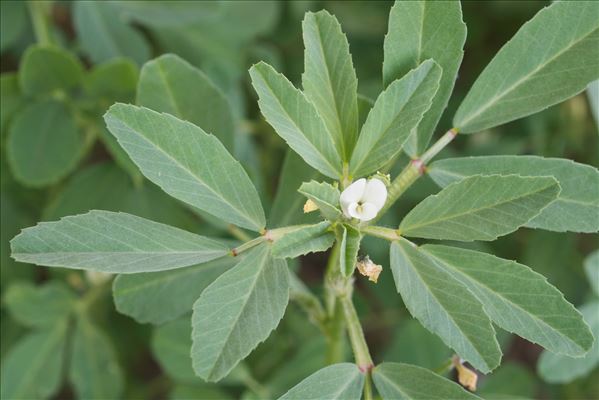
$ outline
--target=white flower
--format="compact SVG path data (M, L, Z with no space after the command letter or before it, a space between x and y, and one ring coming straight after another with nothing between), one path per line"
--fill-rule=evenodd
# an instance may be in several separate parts
M356 218L362 221L369 221L373 219L384 205L387 197L387 190L385 184L380 180L375 178L368 180L361 178L350 185L341 193L340 202L344 214L349 218Z

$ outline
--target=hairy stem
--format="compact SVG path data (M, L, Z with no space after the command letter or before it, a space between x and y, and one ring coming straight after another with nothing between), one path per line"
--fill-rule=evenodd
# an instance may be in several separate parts
M420 159L425 166L429 162L458 135L458 128L453 128L448 131L436 142L424 153L421 155Z
M435 156L455 138L458 132L457 128L453 128L448 131L424 153L420 158L412 160L392 182L388 189L388 196L385 204L373 221L373 223L381 217L418 178L426 172L426 164L432 160Z
M259 236L242 244L239 246L232 249L231 250L230 254L235 257L244 252L267 240L264 236Z
M374 365L369 351L359 319L351 298L350 293L339 297L343 308L348 332L356 361L361 371L365 373L370 371Z
M360 231L365 234L376 237L384 239L391 241L399 240L401 238L400 234L398 230L384 227L376 226L366 226Z
M325 274L325 304L327 317L325 327L325 334L327 342L327 351L325 359L327 364L333 364L343 361L345 345L345 335L344 337L345 322L342 308L337 296L339 283L341 278L339 267L339 256L340 246L338 241L333 248L330 254Z
M364 335L359 319L351 298L351 293L347 293L339 297L343 308L348 332L354 355L357 365L361 372L365 374L364 399L369 400L373 399L371 376L371 371L374 366Z

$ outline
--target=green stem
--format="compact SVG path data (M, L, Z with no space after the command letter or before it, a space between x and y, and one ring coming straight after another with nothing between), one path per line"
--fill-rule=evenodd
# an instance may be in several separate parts
M38 43L42 45L49 45L53 44L52 36L51 36L48 16L49 6L51 7L51 3L46 1L28 1L27 3L35 35Z
M454 139L458 133L457 128L453 128L448 131L424 153L420 158L412 160L393 181L389 187L387 201L372 223L376 222L399 198L419 177L423 175L426 170L426 164L431 161L434 157Z
M279 228L266 230L262 233L266 240L273 242L279 239L288 233L295 231L304 227L311 226L308 224L303 224L299 225L295 225Z
M341 278L339 267L339 256L340 246L338 241L333 248L329 257L325 275L325 303L327 318L325 326L325 334L327 342L326 363L331 364L340 362L344 360L345 339L344 333L345 325L343 311L337 296L339 283Z
M290 300L295 301L306 313L311 321L323 332L326 332L325 323L327 316L320 301L304 284L297 276L294 272L290 272Z
M349 335L356 362L361 372L365 374L364 396L365 400L371 400L373 397L371 382L371 371L374 366L357 313L353 304L350 293L347 293L339 298L340 299L344 312L347 328Z
M264 236L260 236L246 242L239 246L231 250L231 255L235 257L240 254L246 251L267 240Z
M374 399L372 387L372 377L371 373L367 373L365 377L364 392L364 400L372 400Z
M97 285L91 286L90 288L83 296L80 300L77 308L80 312L84 312L90 309L94 303L105 294L106 294L111 287L112 278L107 281Z
M444 148L457 136L458 132L458 128L453 128L448 131L436 142L419 158L425 166L427 164Z
M349 294L340 297L340 299L344 313L348 332L356 361L360 370L366 373L372 369L373 363L362 329L356 310Z
M372 236L384 239L391 241L395 241L401 238L399 231L395 229L388 228L377 226L367 226L363 228L362 227L361 232L366 234Z
M234 225L230 224L229 224L227 228L228 232L234 237L239 240L246 242L251 240L252 239L248 234L238 227Z
M392 182L388 189L387 201L374 220L373 223L380 218L419 177L423 174L423 169L420 163L416 160L412 160Z

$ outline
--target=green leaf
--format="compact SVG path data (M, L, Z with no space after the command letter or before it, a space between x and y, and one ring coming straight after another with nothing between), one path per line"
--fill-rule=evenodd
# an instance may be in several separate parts
M594 252L587 256L584 262L584 267L586 275L590 285L594 291L596 295L599 295L599 250L595 250Z
M593 336L581 316L572 305L565 300L563 294L547 282L546 278L524 265L480 252L458 248L436 245L425 245L419 249L434 260L436 265L448 272L465 285L483 305L486 313L499 327L516 334L553 352L573 356L581 356L589 350L593 342Z
M561 191L557 199L541 211L539 215L525 225L529 227L555 231L594 232L599 231L599 171L594 167L574 162L570 160L554 158L545 158L534 156L484 156L477 157L451 158L434 162L427 171L433 180L442 187L470 176L479 174L486 175L498 174L502 175L517 174L524 176L552 176L560 183Z
M272 253L275 258L293 258L313 252L317 252L324 251L331 247L335 239L334 233L330 231L331 223L327 221L322 222L314 225L303 226L297 229L287 233L283 237L276 239L272 247Z
M404 75L427 59L434 59L443 70L439 88L430 107L404 146L405 151L412 157L420 155L426 148L432 136L451 95L463 55L463 48L466 37L466 26L463 21L460 1L427 2L423 1L396 1L390 12L388 33L385 38L384 47L383 78L385 86Z
M27 28L27 12L26 3L19 1L4 1L0 3L0 51L3 52L16 44Z
M447 362L452 357L452 352L438 337L427 330L415 319L402 319L395 333L391 338L389 348L383 353L383 359L388 360L395 360L410 364L414 364L425 368L434 369Z
M311 375L295 386L282 396L279 400L314 400L318 399L343 400L360 400L365 379L363 375L355 364L345 363L340 363L331 365L320 370Z
M241 384L240 380L235 382L236 374L241 375L244 365L240 363L220 385L204 382L198 377L194 373L190 356L190 349L192 345L191 335L192 331L189 315L154 328L151 343L152 354L166 375L179 385L170 396L171 399L179 398L183 400L188 400L192 398L205 399L230 399L227 395L219 390L223 385L232 384Z
M327 176L337 180L342 174L342 159L335 145L335 140L316 110L314 105L281 74L277 73L273 68L263 61L251 67L250 72L253 86L259 96L259 105L262 113L275 130L288 144L295 151L311 166Z
M462 283L436 265L434 260L407 241L402 240L391 244L390 263L397 289L410 313L422 323L427 329L440 336L444 343L455 350L457 354L483 373L489 372L500 364L501 352L491 322L485 313L481 304Z
M98 137L112 157L116 164L129 174L134 184L138 187L143 184L143 176L137 166L131 159L127 153L119 144L116 138L107 130L105 126L98 126Z
M375 103L375 101L368 97L360 94L358 94L358 101L359 123L359 129L361 129L366 120L369 113Z
M100 63L118 57L130 57L138 64L143 64L150 56L150 48L143 36L122 18L116 5L111 2L75 2L73 6L73 14L75 29L83 50L91 59L95 63Z
M228 152L215 136L208 134L198 127L167 114L161 114L145 108L122 104L116 104L110 108L105 117L108 128L148 179L155 183L172 196L224 220L242 227L258 231L265 227L265 219L258 194L244 169Z
M60 387L64 363L66 328L66 322L55 325L51 330L45 330L31 333L24 337L4 356L2 361L0 395L1 399L25 399L50 398Z
M200 127L206 132L213 134L222 142L229 151L233 151L234 120L230 106L225 96L204 73L176 55L172 54L166 54L144 64L141 73L137 93L137 104L156 111L168 113L180 119L188 121Z
M341 273L344 277L348 277L352 275L355 268L359 249L362 236L359 230L350 225L341 225L342 233L342 239L340 243L340 267Z
M599 128L599 80L595 80L589 84L586 91L589 103L595 122L597 128Z
M206 381L217 381L227 375L240 360L244 358L275 329L284 314L289 299L289 274L285 261L271 258L269 246L263 245L251 250L239 264L219 277L204 291L193 307L192 326L192 338L193 342L191 353L195 373Z
M509 361L504 363L488 377L481 381L477 389L478 394L486 400L525 400L534 399L538 391L538 380L528 367L518 361L514 362Z
M156 328L153 333L151 343L152 353L166 374L176 382L189 383L198 383L202 381L194 373L190 356L190 348L192 344L191 338L192 330L189 315L166 323Z
M0 99L2 106L0 109L0 133L3 138L5 133L8 129L9 123L26 102L22 95L18 80L16 73L2 73L0 76Z
M19 80L23 93L29 96L47 94L57 90L68 90L77 86L82 82L83 76L83 68L80 62L70 52L54 47L44 47L39 45L35 45L28 48L23 57L19 69Z
M118 2L118 8L126 12L127 16L145 24L152 26L169 26L178 27L195 23L203 23L207 20L220 17L226 4L218 2L200 2L178 1L165 2L145 1L137 1L133 2Z
M480 399L479 397L464 390L461 386L426 369L412 365L386 362L379 365L373 370L373 380L377 389L384 400L442 400L449 399L456 400L460 399L469 400Z
M323 217L332 221L339 219L342 215L339 204L340 192L336 187L326 182L309 181L302 184L298 191L316 204Z
M123 58L114 59L94 67L84 79L84 86L87 92L90 96L103 99L112 102L120 101L123 102L131 102L134 98L139 72L137 66L128 59Z
M0 275L0 288L3 293L10 283L20 280L34 281L39 269L31 265L16 263L10 256L10 239L14 237L22 228L34 223L32 212L25 208L23 202L14 197L2 186L0 193ZM6 172L5 168L1 168L3 185Z
M7 145L9 164L16 180L27 186L40 187L55 183L72 171L81 157L83 150L83 141L77 129L75 118L63 103L52 99L48 99L31 103L16 116L11 125Z
M343 160L348 160L357 139L358 129L357 80L347 40L337 19L326 11L322 10L316 13L307 12L302 24L305 49L305 71L302 77L302 83L306 97L314 106L334 139L337 149Z
M69 379L78 398L83 399L112 399L121 397L124 385L124 378L118 362L115 350L105 334L93 325L87 316L81 315L77 320L72 340L71 359L69 366Z
M284 355L285 361L270 375L265 383L271 398L279 398L298 382L324 366L327 346L327 342L325 336L316 337L302 334L306 331L299 331L291 329L296 337L302 336L300 340L294 344L295 349L291 355ZM297 322L302 323L299 318Z
M592 370L599 364L599 346L598 342L599 334L599 301L595 301L581 306L580 311L585 319L591 327L592 332L596 339L590 351L583 358L574 358L556 354L546 351L542 353L537 365L537 370L542 379L548 382L558 384L564 384L572 381L577 378L587 375Z
M426 60L416 68L410 71L406 75L390 84L378 97L361 130L359 138L350 161L350 176L355 177L360 177L376 171L381 168L398 154L412 131L416 127L431 104L433 98L439 87L442 70L433 60Z
M493 127L537 112L566 99L585 89L590 82L599 78L599 48L596 43L599 38L599 3L593 1L556 2L543 9L531 20L522 26L516 34L497 54L477 79L459 108L454 118L454 126L464 133L471 133Z
M316 222L313 215L303 213L303 206L305 199L298 191L302 183L311 179L320 177L319 173L308 166L300 156L290 149L288 149L283 163L276 194L271 207L268 225L270 228L287 226L297 224Z
M224 243L172 227L128 214L94 210L86 214L67 217L55 222L43 222L34 227L25 229L11 241L12 257L17 261L49 266L101 271L115 273L132 273L158 271L179 268L209 261L226 255L230 250Z
M35 327L50 327L65 319L73 309L75 299L75 295L66 285L59 281L52 281L37 287L29 282L21 282L10 285L4 297L4 304L15 320L24 325Z
M207 263L179 269L160 272L120 275L115 280L113 284L113 295L116 308L120 313L130 316L140 323L146 323L161 324L176 318L190 311L193 305L204 289L223 273L229 270L239 260L232 257L224 257Z
M559 195L560 189L558 182L553 177L523 177L516 175L501 176L497 175L484 176L476 175L450 185L437 194L428 197L409 212L400 224L399 229L402 235L434 239L441 239L465 241L482 240L490 241L514 231L534 218Z
M169 395L169 400L182 400L199 399L222 400L233 400L234 397L224 391L219 387L215 385L209 385L199 384L188 385L176 383Z
M150 182L145 181L139 186L134 186L130 178L119 168L111 162L103 162L83 168L72 176L62 189L49 203L43 213L43 220L56 220L65 216L85 213L89 210L100 209L100 210L125 212L157 222L163 223L190 230L197 229L197 223L190 215L181 203L169 196ZM94 197L88 194L94 192Z

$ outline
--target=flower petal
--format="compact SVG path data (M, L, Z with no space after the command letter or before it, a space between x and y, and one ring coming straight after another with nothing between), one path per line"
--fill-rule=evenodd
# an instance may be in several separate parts
M348 208L350 204L359 202L363 196L366 185L366 179L362 178L349 185L341 194L340 197L340 204L345 215L348 215Z
M360 205L357 203L351 203L348 207L348 213L350 217L356 218L362 221L368 221L373 219L377 214L378 210L374 204L370 203L363 203Z
M373 204L368 202L366 202L362 204L362 208L361 217L357 217L362 221L369 221L376 217L377 214L379 210L376 205Z
M373 204L377 208L377 212L382 208L385 203L387 196L387 189L385 185L380 179L372 178L367 182L362 199L365 202Z
M360 205L356 202L349 204L347 208L347 212L344 212L347 217L352 218L358 218L358 220L361 216L361 214L362 213L358 212L357 207Z

